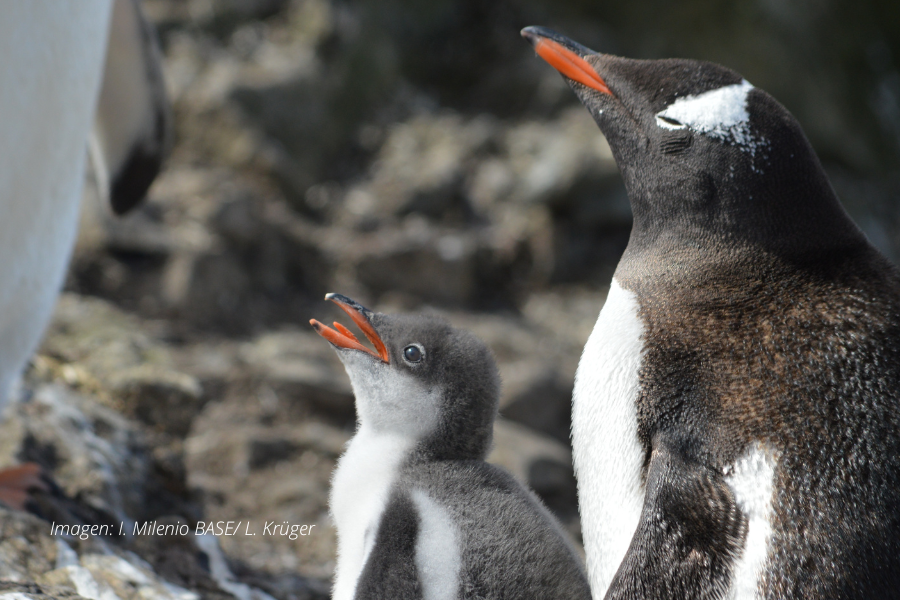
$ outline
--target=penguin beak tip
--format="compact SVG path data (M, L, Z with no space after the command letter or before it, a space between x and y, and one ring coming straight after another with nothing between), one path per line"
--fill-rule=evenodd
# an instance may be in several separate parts
M381 360L386 363L390 363L390 355L385 345L367 317L371 312L355 301L340 294L328 293L324 298L337 304L353 321L375 347L374 351L360 343L358 339L346 328L335 322L333 329L313 319L309 321L318 334L337 347L345 349L361 350Z
M613 95L606 82L591 64L586 61L581 54L593 52L566 38L542 27L529 26L521 30L521 35L532 44L537 54L558 71L566 78L607 95Z

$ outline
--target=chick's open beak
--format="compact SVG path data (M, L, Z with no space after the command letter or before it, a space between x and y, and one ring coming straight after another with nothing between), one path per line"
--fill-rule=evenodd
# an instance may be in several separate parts
M350 330L335 321L333 329L314 319L310 319L310 323L317 333L338 348L361 350L386 363L390 363L390 356L384 343L370 322L370 317L373 313L355 301L345 296L339 294L329 293L324 298L333 302L346 312L367 338L375 347L374 351L362 344Z

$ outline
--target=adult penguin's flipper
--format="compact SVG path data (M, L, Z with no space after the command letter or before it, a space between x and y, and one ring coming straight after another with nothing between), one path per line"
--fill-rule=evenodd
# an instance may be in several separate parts
M653 452L648 470L645 499L639 524L628 551L605 596L606 600L658 600L676 598L687 600L711 600L725 598L731 583L733 569L742 552L747 530L747 521L737 505L734 495L720 474L698 463L686 459L682 454L660 443Z

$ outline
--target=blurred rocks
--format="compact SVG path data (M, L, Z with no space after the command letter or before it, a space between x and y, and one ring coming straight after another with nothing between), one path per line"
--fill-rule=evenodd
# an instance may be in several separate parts
M208 540L189 535L170 537L170 548L164 553L171 565L175 557L179 558L177 569L181 577L175 576L161 564L151 565L136 554L94 536L51 534L51 524L25 513L12 512L0 507L0 530L2 537L0 544L0 594L16 594L15 598L85 598L91 600L139 599L162 600L199 600L203 598L227 599L235 596L244 600L272 600L271 596L245 585L244 595L222 591L230 582L219 579L199 565L198 557L208 561L207 553L216 556ZM178 547L186 548L187 553L178 554Z
M186 462L189 474L189 484L209 520L247 520L260 524L273 521L314 525L312 535L291 540L288 536L238 536L222 539L223 551L246 569L275 578L297 575L328 580L334 567L335 541L327 513L327 503L330 475L350 433L302 409L288 399L283 399L263 382L209 406L197 419L194 430L186 444Z
M353 422L355 413L353 395L341 364L329 345L321 343L320 337L313 332L288 330L268 333L243 346L241 350L241 358L262 377L271 391L270 397L284 398L295 403L306 403L309 407L334 417L343 422Z
M204 472L193 474L197 443L191 432L209 397L204 388L227 389L230 383L241 389L243 368L248 379L262 379L252 363L245 367L237 347L222 352L229 362L226 369L209 369L215 360L188 361L193 349L172 344L163 325L126 314L102 300L63 295L47 336L1 425L0 465L10 465L25 461L37 462L52 482L50 489L34 493L31 509L46 520L0 508L0 579L21 583L15 590L32 597L85 597L93 600L123 598L238 598L242 600L272 600L272 596L237 578L229 563L241 565L241 557L227 558L213 535L195 535L197 524L210 518L200 490L189 485ZM215 434L225 452L247 446L251 454L248 470L260 469L289 455L294 447L307 447L332 458L340 452L345 436L339 433L336 441L307 427L299 439L282 436L247 437L246 423L238 423L235 432L221 429ZM279 598L327 598L329 571L321 569L312 580L295 572L275 587ZM136 528L145 523L184 526L184 534L152 536ZM265 581L269 578L243 566L244 579ZM93 527L95 535L69 534L69 527ZM65 533L51 532L51 522L66 527ZM327 487L328 471L316 475ZM183 361L184 370L175 368L176 361Z
M399 3L378 11L367 3L354 7L317 0L282 2L172 2L153 0L147 6L162 27L179 140L169 167L154 187L149 204L128 219L112 220L88 193L82 234L68 286L73 291L100 295L147 316L173 319L187 327L244 335L294 320L329 289L358 290L373 298L399 294L410 307L426 302L450 308L518 309L533 289L608 272L627 241L630 215L608 147L582 108L560 109L555 100L539 118L528 112L504 113L502 120L458 105L442 109L426 86L417 87L401 77L406 68L415 82L419 67L404 53L410 50L395 37L389 15L416 14L423 26L450 37L449 25L475 24L483 34L497 40L495 25L480 23L479 9L466 3L458 16L450 4L431 9ZM555 89L561 99L568 93L559 78L540 69L516 36L502 44L504 57L515 46L515 81ZM504 21L516 17L507 7L498 14Z
M7 467L19 460L36 462L49 471L66 496L77 499L105 522L124 520L130 515L140 515L144 512L150 466L145 437L136 426L108 407L60 384L39 384L33 389L25 389L27 396L10 408L12 413L3 423L3 461Z
M897 174L900 170L899 29L888 17L896 12L879 0L869 0L854 12L830 2L810 12L793 3L759 2L738 12L726 2L674 8L652 0L636 5L596 6L567 1L559 3L401 0L336 3L329 0L145 0L146 8L159 25L167 58L166 75L175 107L178 142L168 168L151 192L151 201L131 217L115 221L93 202L86 202L85 225L68 286L73 291L104 297L148 317L172 319L179 333L203 330L244 336L298 321L326 291L337 290L414 307L427 303L450 309L519 311L532 293L566 283L598 287L607 281L628 239L631 213L608 146L560 77L539 60L516 33L523 25L539 23L555 26L596 49L641 57L679 55L717 60L735 68L793 109L818 147L842 197L872 240L891 257L900 255Z

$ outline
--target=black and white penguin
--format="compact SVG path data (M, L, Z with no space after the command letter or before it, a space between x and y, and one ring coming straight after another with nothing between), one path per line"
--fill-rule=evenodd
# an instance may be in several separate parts
M0 411L5 406L13 384L34 351L51 316L76 237L88 149L115 213L121 213L134 206L143 196L161 166L169 127L169 112L160 74L159 51L135 0L55 0L51 2L3 2L0 6L0 235ZM0 472L0 501L20 508L23 499L22 488L35 484L33 465L23 471Z
M526 28L522 33L540 55L563 74L606 136L625 182L634 215L632 234L578 368L573 401L573 445L589 577L595 598L763 598L871 599L900 597L900 277L897 269L872 247L843 210L798 122L776 100L724 66L691 60L634 60L599 54L545 28Z
M490 446L499 397L499 376L491 353L481 340L435 316L376 314L343 295L327 295L346 312L374 345L374 351L360 343L350 331L336 322L334 330L312 319L314 329L334 346L350 378L356 400L358 428L333 476L330 507L338 535L338 559L332 597L336 600L393 598L398 600L476 598L590 599L590 593L583 567L556 521L538 499L505 471L484 461Z

